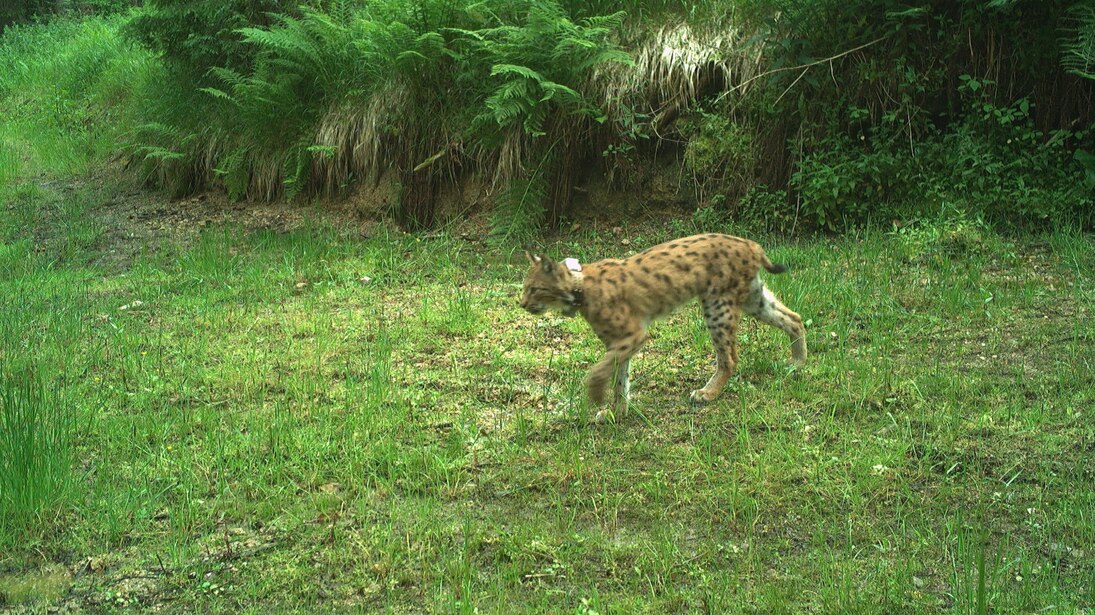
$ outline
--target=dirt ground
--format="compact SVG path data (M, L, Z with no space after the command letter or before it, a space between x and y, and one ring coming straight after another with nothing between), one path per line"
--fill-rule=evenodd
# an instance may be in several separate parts
M40 186L61 201L83 197L92 199L93 204L85 214L104 230L96 246L94 263L110 270L125 269L140 253L157 251L161 245L185 245L205 229L226 229L243 233L265 230L281 233L317 226L326 226L365 238L382 231L401 232L391 216L399 188L387 177L371 186L364 186L338 199L300 199L268 203L252 201L232 201L221 189L178 198L145 188L121 170L113 169L82 177L41 181ZM557 230L564 233L582 228L616 229L620 226L662 225L671 220L687 219L695 207L694 197L682 186L686 181L677 165L667 163L648 175L621 186L598 182L575 187L572 206ZM485 239L491 231L487 214L494 195L490 186L483 182L469 181L444 189L438 196L440 227L425 233L449 232L473 241ZM49 233L50 224L40 224L37 233ZM38 243L48 243L49 237L37 236Z

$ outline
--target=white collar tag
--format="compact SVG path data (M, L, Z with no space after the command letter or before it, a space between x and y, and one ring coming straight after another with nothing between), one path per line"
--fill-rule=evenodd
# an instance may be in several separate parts
M581 272L582 270L581 264L579 262L576 258L566 258L563 262L568 269L573 272Z

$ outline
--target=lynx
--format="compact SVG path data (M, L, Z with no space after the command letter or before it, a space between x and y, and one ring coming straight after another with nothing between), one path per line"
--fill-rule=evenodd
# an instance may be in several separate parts
M764 323L783 330L791 340L792 362L801 366L808 356L802 317L784 306L762 282L758 274L761 267L772 273L782 273L787 267L771 263L758 243L738 237L711 233L683 238L657 245L624 260L606 259L583 265L570 258L558 264L545 255L526 254L531 266L525 279L521 307L535 316L553 308L570 317L580 313L606 347L606 355L592 368L588 380L588 394L595 405L604 405L607 385L613 384L611 410L602 409L596 414L595 423L627 412L629 393L628 363L650 338L647 329L652 320L666 316L693 297L698 297L716 353L716 370L704 387L691 393L694 404L715 400L732 374L738 361L736 340L742 311Z

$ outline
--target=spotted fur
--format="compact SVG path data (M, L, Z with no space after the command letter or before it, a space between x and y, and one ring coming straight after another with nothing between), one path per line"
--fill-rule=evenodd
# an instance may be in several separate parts
M613 391L612 408L618 415L626 413L629 395L628 362L650 338L647 329L652 320L665 316L694 297L699 299L716 354L716 370L703 388L693 391L690 398L699 404L717 398L738 363L737 336L742 312L785 332L791 340L792 361L801 366L807 357L805 330L800 316L783 305L759 278L760 267L777 274L787 269L771 262L757 242L722 234L701 234L660 244L626 259L605 259L582 266L577 272L542 255L527 254L531 266L525 279L521 307L535 315L553 308L570 317L580 313L606 347L606 355L592 368L587 382L590 399L599 406L605 402L605 390L611 382ZM601 422L609 415L602 409L594 420Z

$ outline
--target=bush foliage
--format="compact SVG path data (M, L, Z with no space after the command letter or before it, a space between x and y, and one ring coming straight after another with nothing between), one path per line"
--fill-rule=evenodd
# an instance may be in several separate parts
M22 22L51 13L56 10L58 3L54 0L6 0L0 7L0 31L12 24Z
M234 198L276 199L302 194L334 195L386 176L398 186L397 218L406 228L435 225L439 192L473 174L486 181L500 210L494 218L499 236L525 235L572 212L574 186L598 174L618 180L636 176L654 155L676 154L687 173L695 206L779 228L828 227L913 215L961 195L990 219L1026 222L1070 217L1091 223L1095 165L1092 140L1095 10L1080 0L924 0L714 0L696 4L553 0L420 0L416 2L343 0L150 0L129 16L124 32L161 60L143 69L145 88L129 105L136 119L125 142L150 179L180 194L222 185Z
M850 220L899 215L911 205L930 206L955 194L981 205L989 215L1012 220L1034 220L1079 215L1091 221L1092 188L1074 180L1084 169L1074 152L1091 148L1092 88L1082 71L1084 42L1095 30L1095 21L1078 19L1086 3L1062 1L975 0L925 2L914 6L890 0L880 2L757 2L751 9L772 54L771 105L744 105L744 121L782 124L779 134L793 135L788 162L763 179L789 187L819 225L834 226ZM778 21L769 17L775 3L782 9Z

